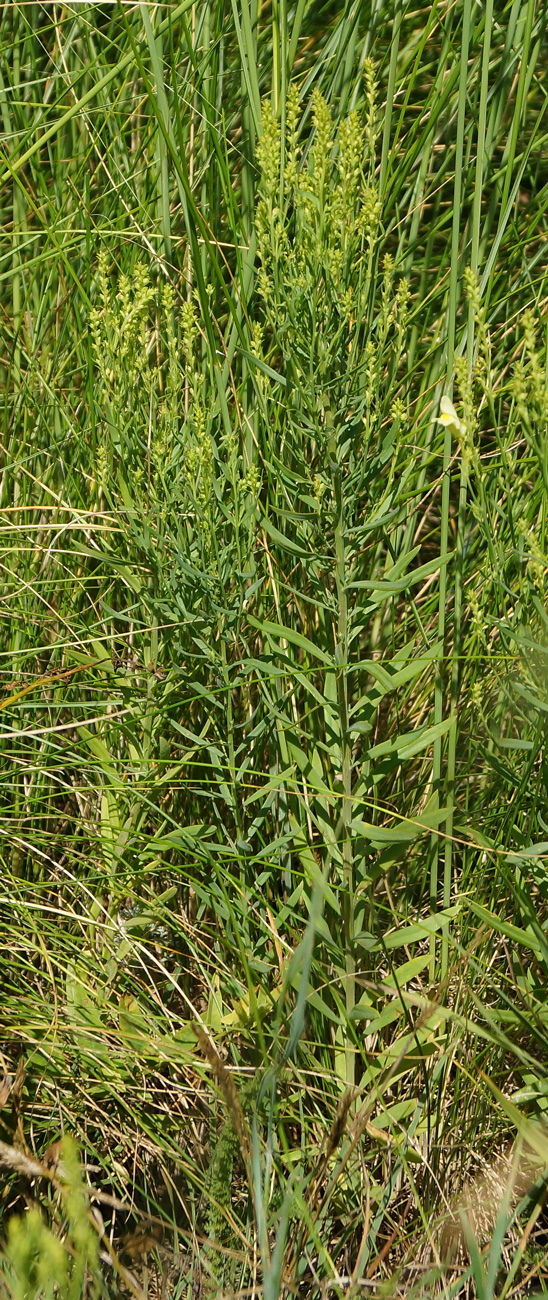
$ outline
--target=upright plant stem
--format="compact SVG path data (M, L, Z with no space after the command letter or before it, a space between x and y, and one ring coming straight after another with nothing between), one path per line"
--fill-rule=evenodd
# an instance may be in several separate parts
M164 254L167 264L171 264L172 249L169 192L169 180L168 157L164 135L158 130L157 141L158 190L158 207L159 223L162 229L164 249ZM154 34L147 5L142 3L140 7L154 75L158 106L163 117L165 129L168 134L170 130L169 110L163 75L163 44L161 28Z
M452 385L452 378L455 344L458 285L460 223L468 61L471 19L471 0L464 0L457 124L450 277L448 312L447 353L447 371L448 385ZM440 531L440 557L442 561L440 573L438 615L438 640L442 647L435 688L435 725L443 721L444 686L443 655L446 633L447 569L450 491L451 430L448 426L445 431L443 454L443 473ZM434 837L430 887L431 907L436 911L438 904L440 842L438 837ZM433 786L439 797L441 783L443 746L441 737L434 742L433 759ZM452 791L447 790L448 816L445 828L447 838L452 834ZM435 980L436 952L436 939L432 936L430 952L430 979ZM441 976L445 975L447 956L447 936L442 946ZM444 900L450 894L451 882L444 867Z
M401 9L401 0L397 0L395 11L393 27L393 36L391 44L389 76L388 80L387 97L383 130L381 162L379 180L379 194L383 196L386 179L390 145L391 124L396 80L400 32L402 14Z
M460 481L455 562L454 602L453 656L451 680L451 715L454 719L454 725L449 733L446 771L448 815L446 823L443 900L444 909L450 906L453 869L453 831L456 765L457 711L460 680L460 654L462 637L461 630L463 598L463 568L468 476L467 467L462 463ZM474 199L472 217L471 248L471 268L476 276L478 271L484 160L492 21L493 17L493 0L487 0L486 6L482 58L482 73L477 136ZM468 343L470 371L473 365L474 323L472 306L470 306L468 324ZM448 962L448 937L445 929L442 936L441 968L445 975Z
M348 676L349 616L346 586L346 564L344 530L344 511L343 466L337 463L334 474L335 522L335 574L338 614L336 657L337 663L337 694L339 718L339 733L342 767L342 807L339 824L343 867L343 927L345 962L345 1001L347 1015L349 1019L355 1006L354 907L354 869L351 831L352 811L352 756L349 732L348 705ZM353 1086L355 1078L355 1062L353 1048L347 1036L346 1051L346 1086Z
M487 107L489 84L489 65L491 46L491 36L493 20L493 0L486 0L485 19L482 58L482 71L477 139L474 197L472 215L471 256L471 269L477 276L479 265L480 228L484 167L484 157L487 129ZM473 325L473 316L470 311L469 330Z
M21 375L21 358L20 335L21 311L21 278L19 244L21 237L21 207L18 181L14 176L13 183L13 202L12 281L12 305L14 338L13 361L13 379L15 391L19 390ZM18 85L20 78L20 55L19 46L15 44L13 54L13 72L14 84ZM7 111L4 116L8 116Z

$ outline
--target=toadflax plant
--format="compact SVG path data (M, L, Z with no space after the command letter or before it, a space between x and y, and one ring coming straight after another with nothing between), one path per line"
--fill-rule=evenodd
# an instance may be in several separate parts
M378 851L394 849L402 830L381 825L391 775L407 752L398 737L387 741L378 729L381 701L385 714L393 691L422 674L433 652L416 609L404 640L394 639L390 616L400 596L436 567L438 560L410 568L420 551L407 527L406 478L416 467L401 451L408 433L406 355L409 285L398 273L383 232L382 207L375 178L375 79L370 60L365 64L365 116L353 111L335 130L328 105L317 90L311 97L311 125L300 109L296 87L289 89L284 131L267 103L263 107L263 133L257 150L261 173L257 219L259 266L257 282L263 352L260 385L262 408L259 445L266 480L264 529L273 611L264 631L270 652L280 655L294 681L276 694L278 770L294 767L300 777L277 795L278 832L304 836L331 886L331 909L342 911L343 983L348 1030L343 1074L349 1083L355 1078L351 1023L361 1017L356 982L356 960L364 968L363 949L374 943L374 881L379 876ZM432 727L409 750L413 757L432 742ZM289 554L294 558L291 582L282 581ZM407 841L425 828L420 818ZM424 774L417 779L422 798L426 784Z

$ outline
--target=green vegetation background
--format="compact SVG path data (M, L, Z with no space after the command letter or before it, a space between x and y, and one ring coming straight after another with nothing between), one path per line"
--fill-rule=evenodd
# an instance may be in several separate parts
M546 1166L548 913L546 532L548 499L546 6L534 0L385 5L315 0L183 0L183 4L5 4L0 17L2 246L1 250L0 707L0 1132L2 1296L181 1295L523 1295L546 1290L540 1195L515 1208ZM500 1152L517 1137L535 1170L511 1193ZM473 1178L485 1214L462 1227L455 1196ZM450 1211L467 1248L449 1260L442 1228Z

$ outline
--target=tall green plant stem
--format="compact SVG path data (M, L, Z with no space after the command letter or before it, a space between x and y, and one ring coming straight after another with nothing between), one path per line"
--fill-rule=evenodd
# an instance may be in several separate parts
M465 0L463 16L457 125L450 278L448 312L447 353L447 373L449 384L452 378L455 345L458 281L461 204L467 81L471 22L471 0ZM444 561L448 552L450 489L451 431L448 426L445 431L443 454L443 476L440 533L440 558ZM441 563L438 611L438 641L444 646L446 632L447 564ZM436 910L438 903L439 863L439 840L437 836L434 841L430 888L432 910ZM435 692L435 723L440 724L443 718L443 651L438 670ZM442 770L442 737L434 743L433 764L433 785L439 796ZM451 885L447 868L451 869L451 857L444 856L444 903L450 895ZM449 811L445 829L448 837L452 834L452 790L447 792ZM434 981L436 942L433 935L430 956L430 979ZM446 972L447 945L446 936L442 946L442 979Z
M451 901L453 866L453 829L456 767L457 711L460 687L460 657L462 637L463 569L467 501L468 469L462 462L460 479L455 564L453 654L451 681L451 714L455 724L449 733L447 759L447 795L448 815L446 823L446 835L444 869L443 906L448 909ZM489 84L489 67L493 13L493 0L486 0L485 21L483 38L482 71L476 147L475 182L471 239L471 267L475 275L478 273L484 161L484 143L486 136L487 108ZM473 309L470 303L468 318L468 344L471 373L473 366L474 338L474 324ZM442 935L441 967L444 976L448 965L448 935L445 929Z
M337 664L337 691L342 769L342 806L339 822L339 828L343 866L343 928L346 978L345 999L347 1016L350 1017L355 1005L354 910L354 870L351 831L352 811L352 756L349 732L348 707L348 673L349 617L346 583L346 563L344 529L343 467L338 463L334 470L335 523L335 573L338 613L336 656ZM346 1081L348 1086L353 1086L355 1075L355 1061L352 1046L347 1037L346 1054Z
M164 136L161 131L157 134L156 157L158 172L158 195L157 199L159 223L163 232L164 254L168 266L172 258L171 222L169 200L169 181L168 158ZM163 51L162 30L154 32L146 4L141 3L140 7L154 75L157 102L164 119L165 130L169 135L170 125L168 104L163 75Z
M223 678L226 694L226 713L230 783L233 802L233 813L238 835L242 837L242 831L239 804L239 795L236 771L236 760L234 742L234 723L232 699L232 690L227 659L225 635L221 635L221 651Z

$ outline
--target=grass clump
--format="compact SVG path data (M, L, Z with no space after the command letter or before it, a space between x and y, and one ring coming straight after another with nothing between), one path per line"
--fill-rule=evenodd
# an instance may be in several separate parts
M42 1210L35 1204L24 1216L12 1215L8 1223L7 1241L0 1272L0 1294L8 1300L26 1300L30 1297L61 1297L65 1300L79 1300L83 1296L96 1297L105 1293L99 1273L98 1226L91 1219L75 1143L67 1137L58 1146L58 1158L52 1186L56 1185L58 1205L49 1207L54 1226L49 1227ZM21 1165L25 1165L24 1156Z
M8 5L2 15L3 195L10 237L2 266L2 668L0 1137L7 1180L0 1212L3 1288L8 1295L263 1295L519 1296L546 1286L541 1199L545 1168L546 801L546 448L544 15L534 4L478 12L465 0L449 9L244 8L183 3L146 7ZM51 1174L46 1153L61 1130L78 1143L62 1157L71 1175Z

